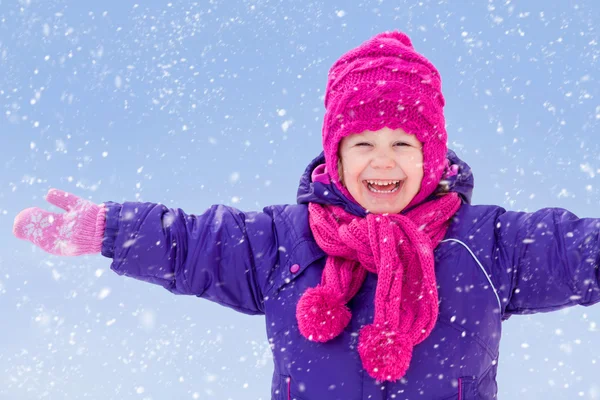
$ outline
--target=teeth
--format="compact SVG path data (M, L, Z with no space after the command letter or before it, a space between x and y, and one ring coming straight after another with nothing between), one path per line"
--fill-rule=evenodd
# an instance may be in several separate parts
M400 187L399 182L402 182L400 181L367 181L368 183L367 188L368 186L369 191L377 193L393 193L397 191ZM376 184L383 185L390 184L394 184L394 187L390 190L380 190L376 189L373 185L378 185ZM373 183L376 182L378 183Z
M399 188L399 186L397 186L390 190L386 191L382 190L378 190L376 189L372 186L368 185L369 192L370 191L376 193L392 193L396 192Z
M371 180L367 180L368 183L376 185L385 185L396 184L400 182L399 180L382 181L376 180L378 181Z

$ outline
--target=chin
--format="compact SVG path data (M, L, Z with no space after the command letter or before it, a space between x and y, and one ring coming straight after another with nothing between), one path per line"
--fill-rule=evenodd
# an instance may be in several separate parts
M361 184L351 187L347 187L347 189L356 202L372 214L397 214L403 211L408 205L416 193L412 195L413 191L406 187L402 188L394 194L374 194L369 191L365 185Z
M401 211L405 209L406 205L402 206L403 205L395 206L386 206L378 205L380 206L365 207L370 213L375 214L397 214L401 212Z

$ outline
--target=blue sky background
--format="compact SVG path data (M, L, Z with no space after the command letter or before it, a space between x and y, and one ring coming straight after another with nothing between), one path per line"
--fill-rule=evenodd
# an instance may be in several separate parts
M600 4L596 1L367 1L357 2L263 1L82 1L0 0L0 250L0 399L269 399L272 362L262 317L248 317L197 298L175 296L160 287L116 275L110 269L110 260L99 255L70 258L54 257L11 235L13 217L24 207L37 206L58 212L42 198L50 187L60 188L93 201L152 201L198 214L217 202L252 211L270 204L294 203L298 180L307 163L320 152L324 91L328 68L341 54L379 32L396 28L409 34L416 49L430 59L442 74L449 145L473 168L476 182L473 204L499 204L508 209L531 211L550 206L567 208L581 217L600 217L600 123L599 46ZM600 399L600 306L512 318L504 324L498 375L500 399Z

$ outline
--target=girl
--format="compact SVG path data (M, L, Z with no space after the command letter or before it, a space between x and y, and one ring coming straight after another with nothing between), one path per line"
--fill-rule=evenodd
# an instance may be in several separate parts
M58 256L100 253L113 259L111 267L115 272L160 285L177 294L193 294L249 314L264 314L275 363L271 395L273 399L491 399L497 397L496 374L502 321L515 314L550 311L578 304L588 306L600 302L600 286L598 233L600 220L579 218L563 209L545 209L532 213L506 211L498 206L470 205L473 178L469 167L447 148L440 75L434 66L414 49L408 36L397 31L379 34L341 57L331 68L326 91L322 154L310 163L300 181L297 205L269 206L261 212L244 212L218 204L198 216L157 204L108 202L97 205L56 189L49 190L47 201L67 211L60 215L32 207L21 212L14 221L14 234Z

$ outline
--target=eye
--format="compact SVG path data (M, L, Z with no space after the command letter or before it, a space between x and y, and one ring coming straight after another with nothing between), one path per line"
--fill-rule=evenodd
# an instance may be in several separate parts
M360 142L358 143L354 146L362 147L367 146L371 146L371 144L366 142Z
M404 142L397 142L393 145L403 147L407 147L408 145L408 147L412 146L408 143Z

